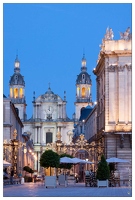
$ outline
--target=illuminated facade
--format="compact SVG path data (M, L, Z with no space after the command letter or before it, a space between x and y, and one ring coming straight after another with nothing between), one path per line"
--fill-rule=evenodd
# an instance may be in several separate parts
M42 169L39 162L42 151L48 149L50 145L53 150L56 151L56 141L59 141L65 143L63 144L68 144L72 141L73 131L73 120L72 120L67 117L66 110L66 97L64 92L64 100L59 96L53 93L49 85L48 91L36 98L34 93L33 102L33 114L31 119L23 121L24 127L24 132L29 132L33 141L34 148L34 152L37 158L35 161L35 170L39 171L40 173Z
M96 76L97 88L97 127L96 142L101 140L104 144L104 153L107 158L113 157L117 157L129 160L131 164L127 163L122 163L117 165L117 169L121 171L121 179L128 179L129 172L127 167L129 167L131 171L132 149L132 123L131 114L132 106L131 108L132 86L132 44L131 35L128 28L125 33L121 34L120 40L113 40L112 35L109 36L111 30L107 29L106 34L102 42L101 48L98 59L96 68L93 71Z
M14 169L15 176L17 176L20 172L23 176L24 174L23 167L29 165L32 169L34 165L34 157L27 152L31 149L32 150L33 150L33 146L29 136L28 134L22 134L23 130L23 124L18 115L18 113L16 110L16 108L13 103L12 103L10 98L7 98L4 94L3 99L3 160L5 160L12 164L12 166ZM10 173L10 167L7 168L8 173Z

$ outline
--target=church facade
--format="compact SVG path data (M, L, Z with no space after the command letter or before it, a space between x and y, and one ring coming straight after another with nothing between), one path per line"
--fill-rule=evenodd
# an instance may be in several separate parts
M90 76L87 72L86 61L84 54L81 63L82 65L80 74L77 76L76 85L76 95L75 110L74 119L68 119L66 111L66 92L64 92L64 97L63 99L52 91L49 84L48 90L43 94L35 98L35 92L33 95L33 111L31 119L27 119L26 108L27 105L25 99L25 84L24 78L20 72L20 62L17 55L15 60L14 73L11 77L9 82L10 90L10 98L12 102L18 110L18 114L20 118L23 123L23 133L28 135L33 142L34 151L35 159L34 169L41 173L41 169L39 161L42 152L49 148L56 150L58 147L57 141L65 145L70 145L72 142L74 127L74 122L78 123L81 113L81 109L86 107L90 103L92 106L91 91L91 87L92 83L91 82Z

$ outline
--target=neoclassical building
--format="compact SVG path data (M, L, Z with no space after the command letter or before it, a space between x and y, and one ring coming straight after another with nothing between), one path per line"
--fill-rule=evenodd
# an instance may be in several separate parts
M97 113L96 133L94 140L103 144L104 152L106 158L115 157L126 159L130 162L128 163L121 163L117 164L117 168L121 173L121 179L128 179L129 173L129 169L131 173L132 161L132 103L132 44L132 40L129 27L124 33L120 33L120 40L113 40L114 35L111 29L108 28L100 46L101 48L98 59L97 65L93 71L96 76L97 90L97 100L96 111ZM93 137L93 133L89 133L90 139Z

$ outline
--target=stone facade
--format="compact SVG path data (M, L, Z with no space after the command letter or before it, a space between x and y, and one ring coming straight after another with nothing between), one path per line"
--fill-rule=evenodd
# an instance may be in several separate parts
M49 85L48 92L47 90L45 94L39 96L36 99L34 95L33 100L33 113L32 118L23 122L24 126L24 132L29 133L32 140L33 140L34 150L35 154L37 158L35 161L35 168L39 173L42 170L40 166L39 159L40 161L41 151L42 149L46 150L47 149L49 144L53 144L55 148L54 149L56 152L56 141L58 140L66 144L68 144L72 141L73 131L73 120L72 120L67 117L66 110L66 96L64 96L64 100L60 97L52 92L52 91Z
M32 153L33 149L33 145L31 140L28 134L23 134L23 124L19 117L17 108L16 108L9 97L8 99L5 95L3 98L3 159L6 160L12 164L12 167L14 167L15 175L17 175L20 173L23 175L25 175L23 168L24 166L28 166L32 168L34 167L34 160L35 160L32 154L30 154L29 152L31 149L31 153ZM10 167L8 167L8 173L10 173ZM14 141L17 145L18 146L14 146ZM17 158L17 162L15 161Z
M93 71L96 76L97 88L97 141L104 138L104 153L107 158L113 157L117 157L129 160L130 164L128 163L117 164L117 169L120 169L121 175L121 179L126 180L129 173L128 168L129 167L131 171L132 148L131 150L132 132L132 123L131 114L132 106L131 108L132 86L132 50L131 46L132 42L131 38L122 39L117 41L109 39L103 39L99 56L96 68Z

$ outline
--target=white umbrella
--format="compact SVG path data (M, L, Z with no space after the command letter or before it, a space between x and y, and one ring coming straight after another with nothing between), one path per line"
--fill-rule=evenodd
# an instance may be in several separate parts
M11 163L10 163L5 160L3 160L3 166L6 167L11 166Z
M82 163L87 164L85 163L89 164L92 164L92 162L80 159L81 158L76 158L76 157L71 159L77 164L78 163Z
M110 163L126 163L130 161L122 159L119 158L114 157L106 159L107 162Z
M61 157L60 159L60 163L74 163L76 162L71 159L72 158L66 157Z
M86 161L78 158L76 157L71 159L77 164L78 163L86 163Z

